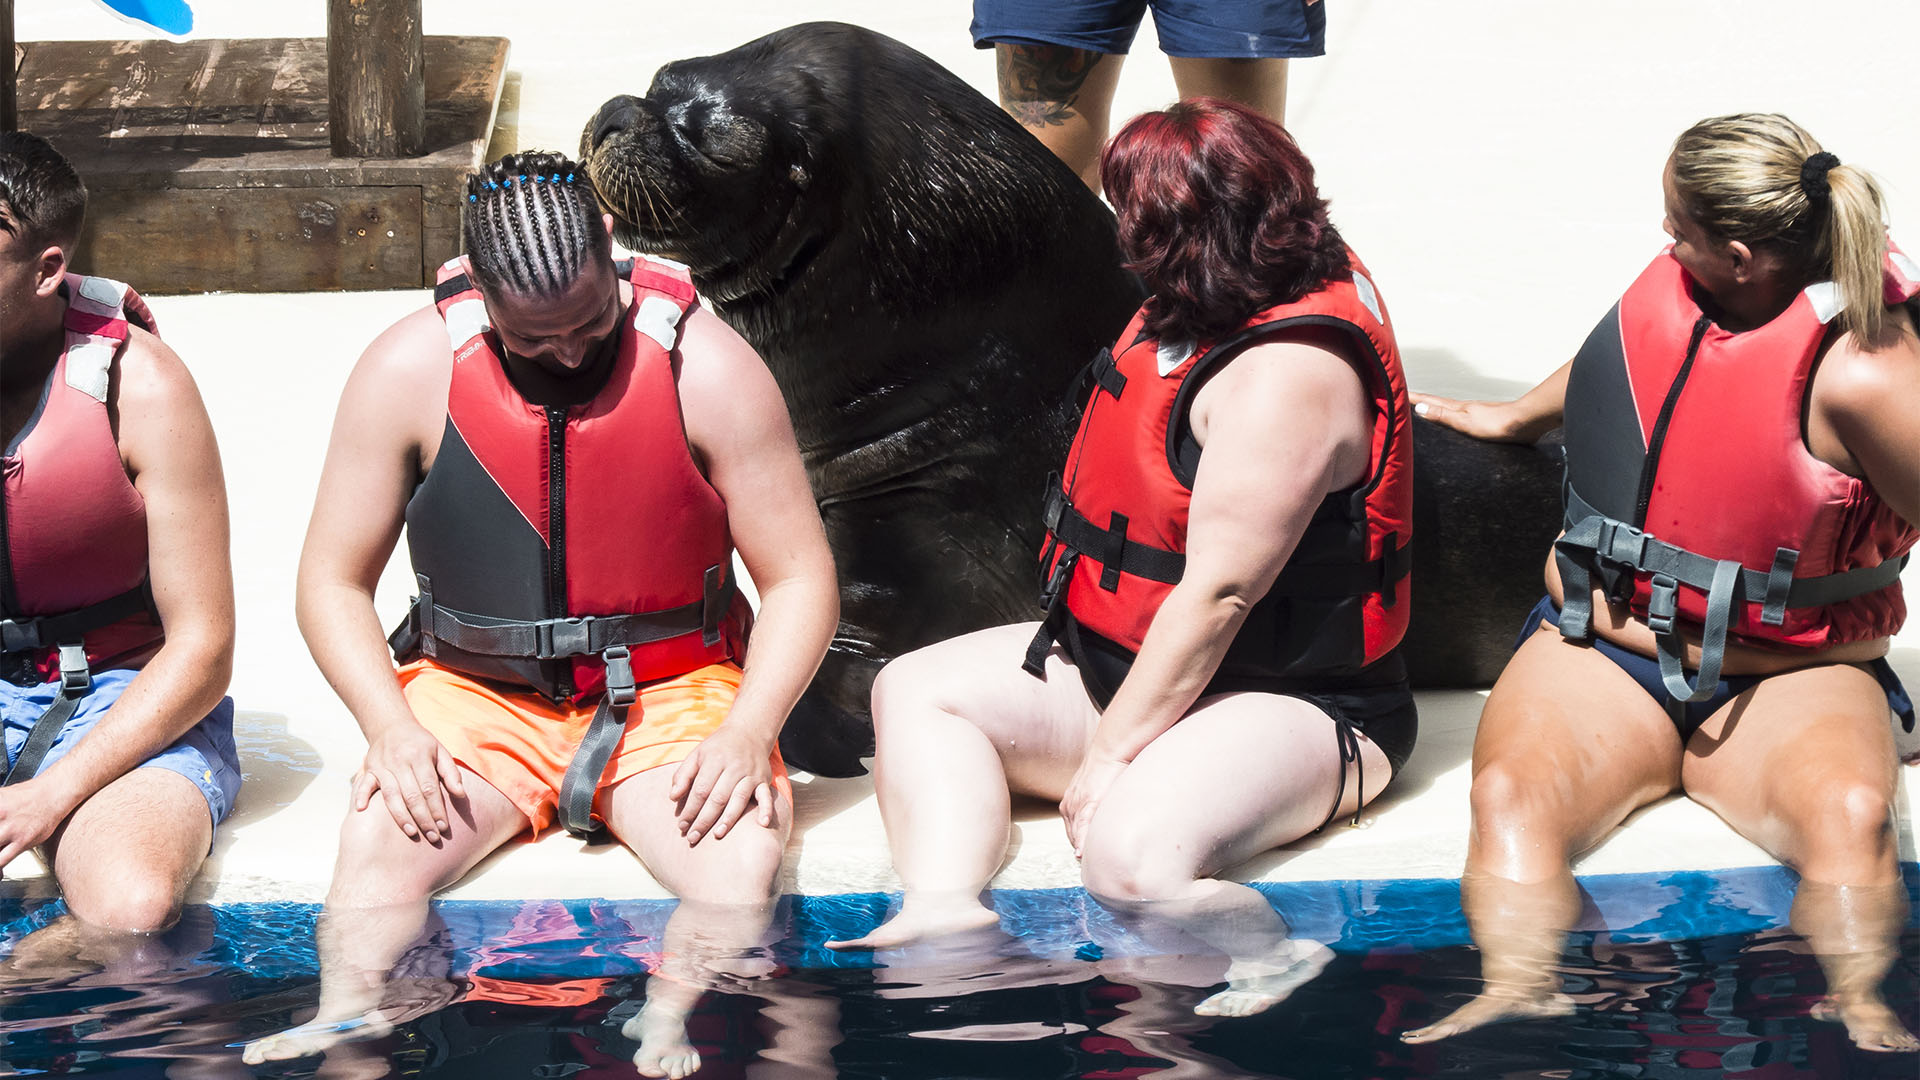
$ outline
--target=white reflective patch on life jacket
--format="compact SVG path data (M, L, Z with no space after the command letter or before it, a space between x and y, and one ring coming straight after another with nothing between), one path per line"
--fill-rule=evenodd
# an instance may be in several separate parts
M1822 324L1830 323L1845 306L1845 299L1836 283L1831 281L1813 283L1806 287L1804 291L1810 302L1817 319Z
M1356 271L1351 277L1359 298L1378 324L1384 327L1384 318L1374 286L1366 276Z
M1190 359L1196 349L1193 342L1174 342L1160 341L1156 348L1156 360L1158 373L1162 377L1168 376L1174 370Z
M117 350L117 343L111 340L92 336L71 336L65 355L65 380L70 387L87 395L104 404L108 397L110 368Z
M484 301L476 297L450 304L443 315L452 347L457 350L467 342L485 332L490 326Z
M663 350L671 351L677 343L680 322L684 314L683 309L673 301L663 296L647 295L637 304L633 321L635 329L656 341Z
M84 313L107 318L116 318L120 317L127 289L125 284L107 278L77 275L77 286L69 297L69 304Z
M640 256L643 260L674 271L685 272L689 269L686 264L660 256L644 254Z
M1904 253L1896 250L1889 253L1891 261L1906 285L1920 285L1920 265Z

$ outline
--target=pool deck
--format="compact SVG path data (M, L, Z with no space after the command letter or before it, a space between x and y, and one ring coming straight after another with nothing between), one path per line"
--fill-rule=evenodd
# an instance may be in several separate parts
M1780 0L1723 0L1684 5L1644 0L1581 9L1520 0L1429 5L1380 0L1329 0L1331 56L1295 64L1289 124L1315 162L1338 225L1367 260L1392 305L1413 386L1445 394L1509 395L1548 374L1663 243L1658 175L1672 136L1696 118L1743 109L1785 112L1882 178L1910 250L1920 244L1920 140L1884 115L1912 84L1920 5L1848 0L1809 7ZM357 352L382 328L430 299L420 292L164 297L152 303L168 340L194 369L221 439L231 501L241 635L233 687L247 787L194 891L202 901L321 900L332 868L336 831L365 742L309 659L291 620L292 577L336 398ZM966 0L831 0L801 5L725 0L702 6L577 4L555 19L508 0L427 1L427 33L506 34L514 44L494 154L530 147L574 148L580 126L605 97L642 90L661 62L723 50L800 18L843 19L892 34L932 55L990 95L994 76L990 54L970 48ZM1237 868L1241 880L1305 881L1457 877L1465 857L1470 752L1481 692L1421 693L1421 742L1403 774L1356 828L1338 827ZM869 782L800 778L784 891L814 895L897 889ZM447 895L462 898L663 896L630 853L554 835L536 844L510 844ZM1771 861L1700 806L1676 797L1644 810L1578 863L1583 875L1760 866ZM1056 815L1037 807L1017 814L1016 840L995 884L1006 889L1073 886L1079 875ZM324 6L197 0L200 35L227 37L323 34ZM19 39L119 37L124 29L92 5L68 0L19 11ZM1172 97L1167 67L1143 29L1114 109L1120 119ZM1901 859L1913 863L1920 764L1903 766L1897 809ZM377 606L389 624L403 611L411 581L401 552L383 580ZM1894 641L1893 666L1920 687L1920 629L1911 627ZM46 890L24 861L8 868L9 889ZM1903 754L1920 754L1920 738L1901 736Z

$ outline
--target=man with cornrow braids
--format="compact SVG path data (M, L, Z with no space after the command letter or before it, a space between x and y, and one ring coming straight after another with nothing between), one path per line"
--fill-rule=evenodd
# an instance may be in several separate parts
M756 352L697 300L684 267L660 259L612 260L610 226L579 166L554 153L505 156L468 180L464 255L441 268L434 304L400 320L367 348L344 390L299 571L296 613L315 659L368 737L321 930L322 996L313 1022L250 1045L248 1062L299 1056L384 1030L408 1016L382 1002L386 975L423 929L429 899L506 841L560 824L583 838L605 828L683 900L668 926L666 951L677 965L630 1024L643 1075L683 1077L699 1065L684 1028L710 958L738 956L765 933L792 809L776 742L782 724L822 658L839 614L833 566L781 395ZM388 649L371 598L404 524L418 593ZM735 547L762 598L757 625L734 582Z

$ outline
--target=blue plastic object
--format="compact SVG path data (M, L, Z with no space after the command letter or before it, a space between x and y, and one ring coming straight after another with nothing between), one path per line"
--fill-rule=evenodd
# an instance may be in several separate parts
M193 11L186 0L95 0L103 7L121 19L177 40L183 39L192 32L194 25Z

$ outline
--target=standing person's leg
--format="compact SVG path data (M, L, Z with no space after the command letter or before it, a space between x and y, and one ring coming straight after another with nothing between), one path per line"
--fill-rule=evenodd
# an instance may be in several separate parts
M1077 770L1099 717L1076 672L1056 646L1047 657L1044 680L1029 675L1020 665L1038 624L1024 623L978 631L899 657L883 669L874 686L873 705L877 750L874 781L895 867L906 891L900 911L876 931L853 941L830 943L830 947L887 948L997 923L997 916L982 904L980 894L1004 859L1010 826L1010 793L1014 791L1057 801Z
M1284 125L1289 61L1285 58L1203 58L1174 56L1169 58L1177 90L1181 98L1209 97L1243 104Z
M792 822L791 798L782 780L777 786L772 828L759 825L756 805L722 836L707 835L691 847L677 823L678 806L670 796L675 770L671 763L644 771L601 793L608 829L637 855L656 879L680 900L664 931L663 964L648 980L646 1004L623 1026L623 1033L641 1043L633 1061L642 1076L680 1079L699 1069L700 1059L688 1036L686 1022L702 995L722 980L764 977L773 965L753 950L763 945L772 916L782 858Z
M1100 193L1099 157L1109 134L1111 106L1125 55L1100 53L1063 46L1000 43L995 46L1000 105L1051 150L1096 194Z
M1180 98L1209 97L1243 104L1284 125L1289 58L1321 56L1325 51L1325 7L1317 0L1256 0L1154 0L1153 13L1160 46L1168 54Z
M1438 1022L1404 1033L1405 1042L1429 1042L1501 1020L1565 1012L1571 1006L1558 994L1557 958L1581 906L1570 866L1572 856L1598 842L1636 808L1672 792L1679 782L1681 742L1663 707L1597 648L1567 642L1548 624L1525 639L1491 691L1480 720L1473 755L1472 826L1461 900L1482 959L1483 991L1470 1002Z
M1717 711L1688 742L1681 779L1688 794L1720 815L1731 826L1801 875L1791 918L1792 928L1806 939L1828 977L1828 1000L1815 1014L1843 1021L1856 1044L1872 1051L1912 1051L1920 1047L1886 1003L1879 987L1896 959L1908 908L1891 825L1897 766L1886 692L1876 678L1860 667L1828 664L1772 676L1754 685Z
M1108 135L1111 105L1124 59L1146 10L1147 0L975 0L971 34L977 47L995 47L1000 104L1058 157L1097 194L1101 191L1097 162Z
M1375 743L1359 737L1359 768L1344 760L1334 720L1305 699L1258 693L1233 693L1203 699L1195 709L1151 743L1120 774L1098 806L1081 852L1086 888L1104 904L1147 926L1162 920L1230 957L1229 989L1202 1002L1197 1011L1211 1015L1247 1015L1270 1007L1320 970L1332 955L1321 942L1290 941L1286 924L1261 894L1247 886L1214 878L1218 872L1315 830L1334 813L1349 814L1382 791L1392 775L1388 759Z

